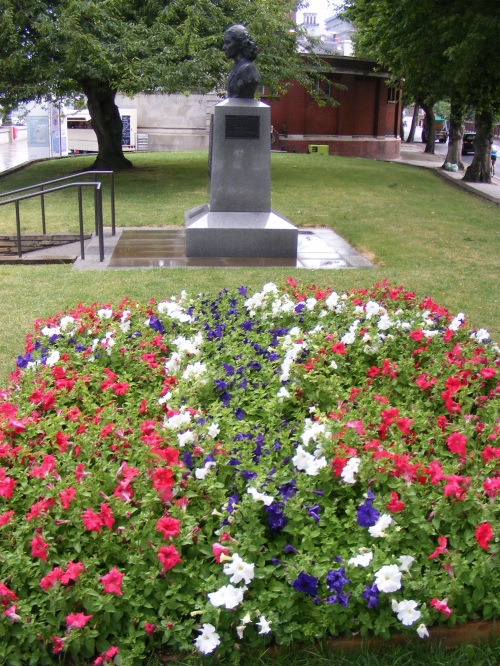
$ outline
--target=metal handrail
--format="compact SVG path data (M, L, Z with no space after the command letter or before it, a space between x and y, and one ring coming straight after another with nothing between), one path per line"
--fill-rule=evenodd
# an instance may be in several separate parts
M103 226L102 203L102 189L101 182L93 182L85 181L65 184L56 187L11 198L4 201L0 201L0 206L11 204L15 204L16 216L16 229L18 253L18 257L22 259L21 229L19 203L20 201L41 196L73 187L78 187L79 215L81 260L85 260L82 196L82 187L88 187L90 186L94 188L94 209L96 234L98 234L100 262L104 261L104 239ZM26 187L16 191L24 191L34 188ZM17 192L13 191L5 194L11 194Z
M82 176L98 174L110 175L110 189L111 211L111 218L112 236L115 236L116 231L115 212L115 199L114 176L114 172L107 170L97 170L93 171L86 171L43 182L2 193L0 193L0 198L1 198L36 188L41 188L42 233L46 235L45 208L44 194L50 191L44 189L45 186Z

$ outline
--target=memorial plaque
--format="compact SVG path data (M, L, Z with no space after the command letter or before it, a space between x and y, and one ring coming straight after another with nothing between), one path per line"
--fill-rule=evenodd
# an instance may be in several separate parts
M225 139L260 139L260 117L257 115L226 115L225 122Z

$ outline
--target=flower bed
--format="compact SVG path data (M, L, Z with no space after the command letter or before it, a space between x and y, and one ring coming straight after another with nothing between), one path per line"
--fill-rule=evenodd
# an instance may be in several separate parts
M380 283L371 290L344 294L302 287L289 278L281 288L269 283L252 296L242 287L233 293L179 297L143 305L125 299L117 308L93 304L37 323L7 387L0 395L0 651L9 664L49 664L65 653L97 663L135 664L155 649L225 653L240 645L287 644L332 636L388 637L392 634L428 636L433 628L499 617L500 572L495 559L498 547L500 356L485 330L468 331L462 313L454 317L429 299L418 302L412 293Z

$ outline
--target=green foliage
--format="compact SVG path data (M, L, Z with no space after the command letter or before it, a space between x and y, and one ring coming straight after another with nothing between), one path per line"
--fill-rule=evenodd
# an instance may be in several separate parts
M287 78L306 78L296 47L297 32L291 18L296 3L286 0L256 0L250 3L245 0L197 0L193 2L150 0L146 3L126 0L88 1L61 0L55 1L28 0L20 5L12 0L0 0L0 27L2 31L0 89L0 98L7 100L27 100L41 95L58 97L73 93L81 93L85 84L99 85L131 95L140 92L187 92L194 90L206 92L222 85L229 66L221 48L223 31L232 23L245 23L260 48L259 67L266 85L276 88Z
M500 54L497 47L500 19L496 3L482 0L460 0L450 3L427 0L416 2L409 0L381 0L373 3L362 0L349 0L346 4L346 16L357 26L356 43L360 53L373 57L390 70L395 78L416 97L421 96L433 102L439 99L454 97L460 99L463 105L469 105L479 110L488 109L493 113L498 113L500 102L498 91L500 83Z

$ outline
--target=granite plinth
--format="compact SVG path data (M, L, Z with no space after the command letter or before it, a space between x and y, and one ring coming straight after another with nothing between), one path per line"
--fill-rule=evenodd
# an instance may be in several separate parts
M251 99L226 99L214 107L213 133L210 154L210 210L226 212L238 211L251 212L269 212L271 208L270 147L270 108L267 104Z
M298 229L285 218L274 211L266 212L228 212L212 211L205 205L185 212L186 243L186 257L230 257L291 258L296 259L297 251Z

